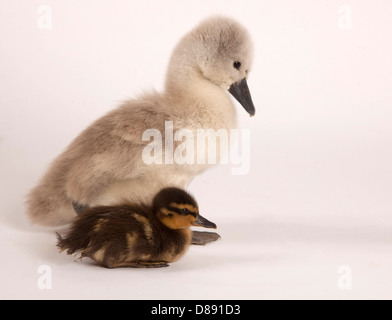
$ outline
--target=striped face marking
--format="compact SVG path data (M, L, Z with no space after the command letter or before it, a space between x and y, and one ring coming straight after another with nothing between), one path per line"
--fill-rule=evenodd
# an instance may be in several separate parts
M161 222L169 228L172 229L180 229L187 228L191 226L194 221L195 223L198 213L198 208L190 204L182 204L173 202L167 207L161 208L160 211L162 214L160 218Z
M169 204L169 209L176 212L181 215L186 215L190 214L196 218L199 212L198 213L198 208L194 206L191 204L184 204L173 202Z

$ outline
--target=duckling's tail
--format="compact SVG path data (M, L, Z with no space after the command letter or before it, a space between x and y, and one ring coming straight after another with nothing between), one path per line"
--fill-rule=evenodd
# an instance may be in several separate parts
M75 253L78 249L75 245L72 244L72 242L68 236L68 238L64 238L57 232L56 231L57 242L57 246L60 252L66 251L67 254L71 254Z
M58 248L60 252L64 252L63 251L68 249L68 247L65 240L62 237L58 232L56 232L56 236L58 241L57 240L57 245L56 245Z
M87 248L90 241L90 238L85 236L86 235L75 232L72 232L71 230L71 233L67 235L67 236L63 238L60 234L56 232L57 240L57 246L60 252L66 251L66 253L70 255L75 253L76 252L82 252Z

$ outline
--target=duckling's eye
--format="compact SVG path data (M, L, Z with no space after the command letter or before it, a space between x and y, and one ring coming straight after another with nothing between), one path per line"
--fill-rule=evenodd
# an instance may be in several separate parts
M242 64L238 61L235 61L233 65L234 68L238 70L240 69L241 65Z
M181 211L182 214L187 215L190 213L188 209L184 208L182 208Z

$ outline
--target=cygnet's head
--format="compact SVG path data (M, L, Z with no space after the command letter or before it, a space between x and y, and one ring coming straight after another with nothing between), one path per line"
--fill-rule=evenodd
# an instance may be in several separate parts
M170 68L174 71L179 72L180 68L189 69L183 71L189 74L197 74L226 90L228 90L243 106L252 117L255 113L255 109L249 91L246 80L251 67L253 55L253 44L249 34L246 29L233 19L225 17L212 17L203 21L184 37L177 46L173 54Z

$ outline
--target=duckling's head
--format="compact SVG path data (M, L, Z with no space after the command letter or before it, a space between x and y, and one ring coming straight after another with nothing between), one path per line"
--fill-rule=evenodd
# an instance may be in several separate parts
M251 67L253 55L253 44L248 32L244 27L231 18L218 16L209 18L203 21L182 39L174 51L169 68L168 81L170 84L170 76L176 77L169 71L181 73L181 67L187 75L195 76L199 76L230 92L242 105L251 116L255 115L255 110L247 84L247 77Z
M171 187L162 189L154 198L153 203L153 209L160 221L167 227L171 229L181 229L188 228L192 226L199 226L209 228L216 228L216 225L199 215L198 205L194 198L188 193L182 189Z

